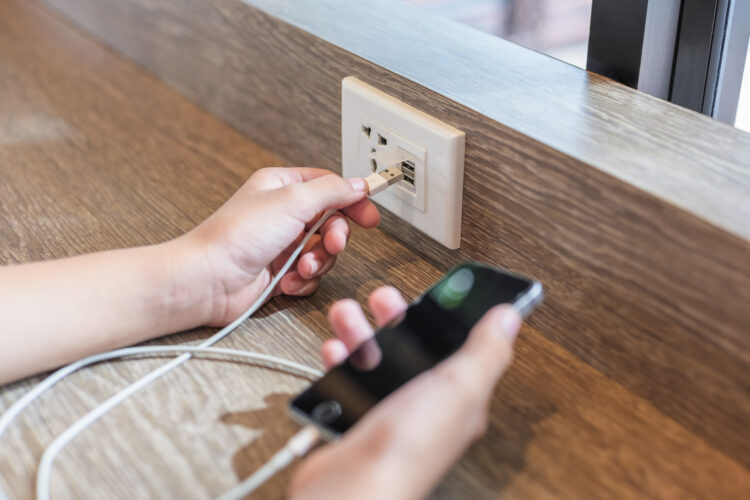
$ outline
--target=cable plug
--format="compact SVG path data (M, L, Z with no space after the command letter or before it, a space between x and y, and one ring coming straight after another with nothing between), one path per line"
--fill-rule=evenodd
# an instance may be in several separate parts
M365 182L367 183L370 197L383 191L392 185L404 179L404 174L400 168L393 166L379 172L371 174L365 178Z
M297 457L301 457L307 454L312 447L320 440L321 436L320 431L314 426L308 425L292 437L287 443L288 449Z
M277 473L287 467L296 458L304 456L312 447L316 445L320 438L320 434L316 426L308 425L292 437L281 450L280 450L258 470L242 481L229 491L219 497L217 500L237 500L244 499L267 481Z

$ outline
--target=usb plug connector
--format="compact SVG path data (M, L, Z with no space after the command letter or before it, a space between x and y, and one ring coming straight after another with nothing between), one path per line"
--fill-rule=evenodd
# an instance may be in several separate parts
M404 174L400 168L394 166L368 176L365 179L369 189L369 195L372 196L384 190L388 187L404 179Z

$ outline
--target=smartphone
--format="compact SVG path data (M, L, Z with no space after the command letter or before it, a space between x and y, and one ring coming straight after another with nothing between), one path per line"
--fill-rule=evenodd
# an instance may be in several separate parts
M465 263L453 269L408 307L404 314L382 329L352 352L346 360L332 369L291 401L289 407L292 417L303 425L315 424L327 440L337 439L379 402L420 373L432 368L460 348L474 325L493 306L504 303L512 304L525 318L543 299L542 284L526 277L479 263Z

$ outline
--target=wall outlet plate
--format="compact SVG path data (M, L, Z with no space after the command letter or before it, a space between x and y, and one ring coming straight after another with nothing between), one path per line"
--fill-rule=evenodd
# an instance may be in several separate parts
M413 170L413 179L402 181L372 198L377 203L450 249L460 248L465 136L463 132L400 101L354 77L345 77L342 82L342 176L347 177L365 177L395 161L405 161L408 170Z

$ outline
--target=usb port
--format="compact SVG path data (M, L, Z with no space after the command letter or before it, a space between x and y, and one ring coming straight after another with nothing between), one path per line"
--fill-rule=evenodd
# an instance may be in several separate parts
M405 175L410 173L412 177L413 177L415 173L415 167L414 163L408 160L404 160L401 164L401 169Z
M410 186L415 187L415 166L413 162L408 160L401 161L401 170L403 174L403 178L404 182L408 183Z

